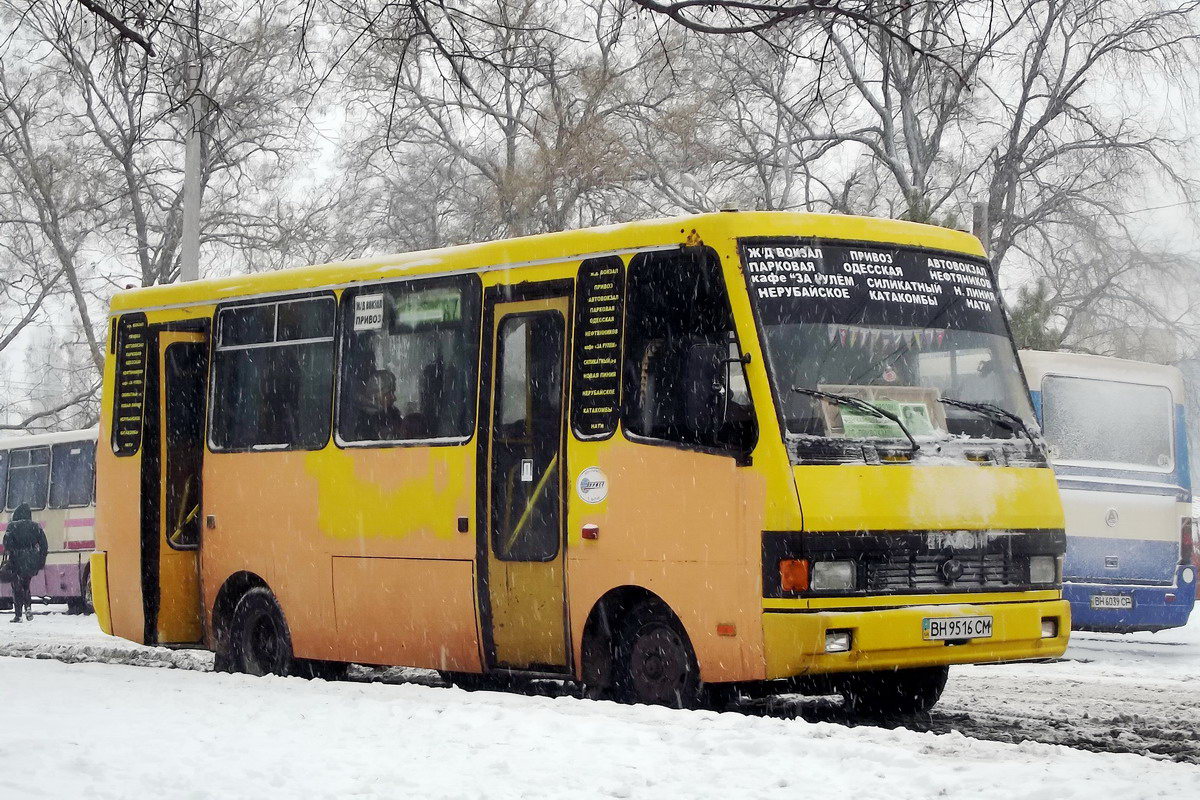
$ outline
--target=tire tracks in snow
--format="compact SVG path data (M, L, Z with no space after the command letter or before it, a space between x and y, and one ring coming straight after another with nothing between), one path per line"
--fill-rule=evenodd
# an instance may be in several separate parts
M1200 765L1200 706L1179 697L1172 684L1140 685L1128 680L1109 683L1076 679L1027 682L1020 673L1009 676L966 673L955 682L932 713L921 717L875 721L858 720L844 710L840 700L789 695L733 702L726 710L742 714L838 724L850 727L863 725L941 734L956 732L967 737L1015 744L1030 741L1096 752L1124 753ZM46 639L0 641L0 657L45 659L71 663L101 663L150 668L212 671L213 662L211 652L149 647L128 643ZM349 678L355 682L414 683L437 686L446 684L434 673L421 670L354 667ZM567 688L553 682L539 681L512 691L543 695L570 694Z
M951 703L938 704L928 715L898 719L874 720L856 719L845 710L839 700L791 695L782 695L731 709L750 715L840 724L850 727L869 726L943 734L954 732L973 738L1015 744L1029 741L1097 752L1122 753L1200 765L1200 724L1173 719L1169 725L1152 722L1140 714L1119 714L1112 716L1094 716L1086 714L1075 720L1062 716L1033 712L1018 714L963 708Z

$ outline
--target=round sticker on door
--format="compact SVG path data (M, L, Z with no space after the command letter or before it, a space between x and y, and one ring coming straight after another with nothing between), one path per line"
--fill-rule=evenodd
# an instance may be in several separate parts
M606 475L597 467L591 467L581 471L576 484L577 494L580 500L589 504L597 504L606 499L608 491L608 483Z

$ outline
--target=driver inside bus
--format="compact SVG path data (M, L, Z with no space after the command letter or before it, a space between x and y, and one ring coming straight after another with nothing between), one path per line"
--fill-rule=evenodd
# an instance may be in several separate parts
M360 396L359 411L355 429L356 439L362 441L377 441L400 438L404 422L401 413L395 406L396 398L396 378L388 369L378 369L368 375Z

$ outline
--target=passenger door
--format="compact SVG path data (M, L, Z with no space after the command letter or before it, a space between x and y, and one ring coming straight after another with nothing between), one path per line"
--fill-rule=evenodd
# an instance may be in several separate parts
M563 671L569 666L565 606L563 483L564 474L563 421L565 401L564 366L568 332L569 298L563 296L515 302L490 301L491 368L490 409L485 440L487 473L486 524L481 526L481 576L485 632L490 667Z
M157 414L146 416L157 428L146 440L154 445L155 459L143 468L154 470L153 492L143 479L143 503L151 506L143 509L144 567L153 574L146 574L147 632L154 630L158 644L201 642L203 633L200 575L201 512L201 470L204 447L203 435L208 352L207 335L193 332L163 331L158 334L157 359Z

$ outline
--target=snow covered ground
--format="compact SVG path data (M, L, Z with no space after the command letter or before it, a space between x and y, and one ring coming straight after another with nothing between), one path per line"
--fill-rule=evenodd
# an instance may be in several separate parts
M19 625L1 624L0 662L0 798L50 793L91 797L163 796L212 797L771 797L851 794L857 799L973 796L1004 798L1192 797L1200 795L1200 757L1187 750L1135 755L1167 742L1195 746L1200 728L1200 619L1182 631L1122 637L1080 633L1064 663L954 669L943 705L924 731L838 724L836 707L826 701L784 701L735 713L683 712L575 700L429 687L413 683L327 682L212 674L205 655L137 647L96 632L94 619L52 614ZM1027 740L1065 741L1069 747Z

